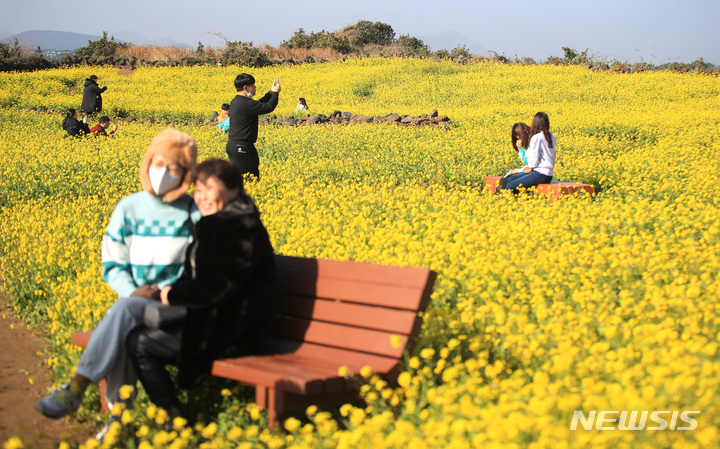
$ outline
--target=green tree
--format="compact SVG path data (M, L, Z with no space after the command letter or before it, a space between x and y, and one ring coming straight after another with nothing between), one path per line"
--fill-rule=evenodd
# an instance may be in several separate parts
M74 52L74 56L81 57L88 57L97 58L114 56L119 49L129 47L129 44L116 42L113 35L109 40L107 31L103 31L103 35L102 38L96 41L88 41L88 46L79 48Z

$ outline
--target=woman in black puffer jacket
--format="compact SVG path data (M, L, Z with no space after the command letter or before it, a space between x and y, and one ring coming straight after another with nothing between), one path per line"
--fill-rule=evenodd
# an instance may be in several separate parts
M62 123L62 128L68 133L64 138L71 137L81 137L87 134L91 134L89 128L86 122L86 116L81 123L78 119L78 115L76 110L71 108L67 111L66 116Z
M194 197L203 217L196 225L193 243L187 250L184 272L176 283L163 289L160 295L164 304L186 306L187 314L182 325L167 329L153 329L142 326L134 330L128 337L127 348L140 380L153 403L174 415L178 414L180 404L165 366L170 363L178 366L178 385L184 388L196 387L209 374L214 360L256 353L262 350L267 333L275 297L274 278L274 253L269 237L254 203L242 190L242 174L238 165L226 160L212 159L197 165Z

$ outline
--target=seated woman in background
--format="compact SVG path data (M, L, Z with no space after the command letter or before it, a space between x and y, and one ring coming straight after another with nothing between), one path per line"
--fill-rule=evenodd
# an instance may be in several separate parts
M524 123L520 122L513 125L511 133L511 142L514 149L517 152L523 166L527 165L527 161L526 152L529 145L530 127ZM518 171L522 169L517 169L516 174Z
M538 112L534 117L530 129L530 140L528 148L526 152L527 162L520 172L509 176L503 189L512 191L517 194L519 188L528 188L542 184L551 182L554 170L556 154L555 148L556 144L556 140L553 134L549 130L549 117L543 112Z
M218 118L219 124L217 125L220 130L224 132L229 132L230 122L229 113L230 105L226 103L221 105L221 113Z
M297 103L296 110L299 111L307 110L309 109L306 101L305 98L300 97L299 100L298 105Z
M81 123L78 119L78 112L72 108L67 111L66 116L62 123L62 129L68 133L64 138L71 137L78 137L83 136L90 133L87 123L87 116L85 116Z
M195 387L210 374L213 360L259 352L263 347L274 301L274 252L268 235L253 200L243 192L242 175L239 166L227 160L211 159L198 165L195 172L195 201L203 216L196 226L195 238L187 251L185 269L176 283L161 290L161 300L163 304L187 306L187 314L182 324L166 329L149 328L144 326L135 329L127 338L128 352L141 382L153 403L174 415L179 415L180 403L165 365L173 364L178 366L177 384L183 388Z

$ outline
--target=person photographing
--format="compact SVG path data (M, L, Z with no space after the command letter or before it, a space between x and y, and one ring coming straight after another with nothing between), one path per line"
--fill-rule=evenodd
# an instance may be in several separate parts
M258 100L254 99L256 92L255 78L251 75L244 73L235 78L234 83L237 93L236 97L231 101L229 110L230 124L228 140L226 151L230 160L239 165L243 174L249 173L259 179L259 156L255 144L258 136L259 116L274 111L278 104L281 87L277 75L268 93Z

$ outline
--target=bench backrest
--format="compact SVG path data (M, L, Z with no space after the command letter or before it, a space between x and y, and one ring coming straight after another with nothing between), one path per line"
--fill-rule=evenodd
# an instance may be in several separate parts
M367 365L379 371L390 369L401 359L405 350L419 333L422 323L420 312L424 312L428 304L436 276L435 272L422 268L387 266L364 263L283 256L276 256L278 299L272 329L271 344L275 350L327 361L332 364L345 364L354 369Z

